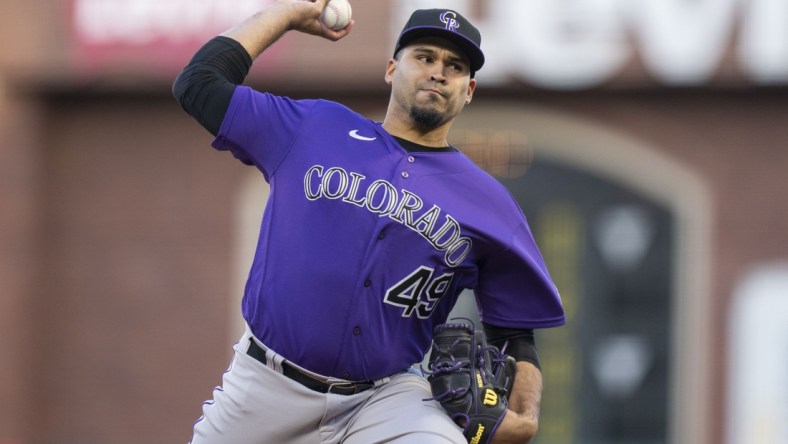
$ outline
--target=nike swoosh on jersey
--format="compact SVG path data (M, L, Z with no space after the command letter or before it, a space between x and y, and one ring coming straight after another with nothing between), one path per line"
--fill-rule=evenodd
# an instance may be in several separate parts
M376 140L376 137L369 137L363 136L358 134L358 131L359 130L355 129L348 132L349 135L354 138L358 140L365 141L372 141Z

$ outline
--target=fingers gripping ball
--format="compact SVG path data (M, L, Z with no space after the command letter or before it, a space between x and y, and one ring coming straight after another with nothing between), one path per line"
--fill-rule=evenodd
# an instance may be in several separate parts
M321 16L321 21L329 28L336 31L343 29L350 23L352 14L351 6L347 0L330 0L324 9Z
M507 397L513 383L516 366L514 358L504 355L495 347L487 344L483 331L474 329L471 325L461 323L439 325L435 329L429 365L427 372L433 398L438 401L453 420L464 429L464 434L470 444L488 444L507 411Z

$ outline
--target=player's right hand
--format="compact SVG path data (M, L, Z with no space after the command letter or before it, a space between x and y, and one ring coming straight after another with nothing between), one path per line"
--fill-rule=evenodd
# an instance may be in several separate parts
M277 4L289 8L290 25L289 29L313 35L320 36L333 41L337 41L349 34L353 26L353 19L345 28L336 31L331 29L324 25L320 19L322 12L329 0L278 0Z

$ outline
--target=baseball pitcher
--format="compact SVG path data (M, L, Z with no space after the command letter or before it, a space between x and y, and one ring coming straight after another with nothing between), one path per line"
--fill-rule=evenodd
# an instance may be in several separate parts
M271 187L241 305L247 329L234 348L233 361L193 429L192 443L362 444L379 443L523 443L536 433L542 384L533 329L563 325L565 319L560 299L522 212L509 192L446 141L453 121L475 95L477 73L484 64L480 33L461 13L450 9L416 10L405 24L382 74L391 91L384 121L373 121L340 104L320 99L295 100L242 85L255 59L289 31L299 32L339 42L351 32L354 23L333 31L319 19L328 0L280 0L203 45L174 82L173 91L181 106L215 137L212 146L259 170ZM481 325L447 317L462 290L472 288L480 311ZM428 365L416 366L429 354Z

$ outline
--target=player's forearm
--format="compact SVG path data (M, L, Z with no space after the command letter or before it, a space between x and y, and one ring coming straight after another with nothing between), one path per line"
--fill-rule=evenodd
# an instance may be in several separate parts
M540 370L530 363L526 362L518 362L514 385L509 400L509 410L492 439L492 444L523 444L531 441L536 434L538 427L538 422L542 392L542 376Z
M292 11L287 4L280 2L276 2L266 9L257 13L230 29L220 35L231 38L239 42L246 50L253 60L257 57L291 28L292 16Z
M320 20L321 14L329 0L279 0L220 35L237 40L246 49L253 60L287 32L291 30L322 37L330 40L336 41L346 36L352 28L352 21L344 28L338 31L332 30L322 24Z

